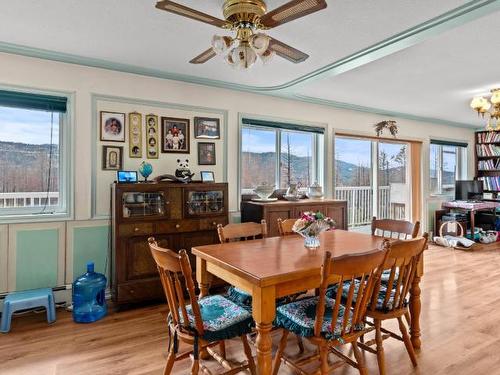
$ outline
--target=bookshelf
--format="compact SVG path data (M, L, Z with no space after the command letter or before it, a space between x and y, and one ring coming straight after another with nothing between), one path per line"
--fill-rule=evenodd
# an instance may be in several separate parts
M500 131L478 131L475 136L475 151L476 161L475 165L476 171L476 179L483 181L484 191L488 193L500 194Z

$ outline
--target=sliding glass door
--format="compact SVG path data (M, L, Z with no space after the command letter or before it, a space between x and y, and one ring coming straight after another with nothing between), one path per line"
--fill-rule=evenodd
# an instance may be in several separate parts
M380 218L403 219L408 220L410 216L411 189L408 167L409 144L401 142L383 141L342 136L336 136L335 141L335 171L334 176L335 198L348 201L348 213L349 229L370 232L370 224L373 216Z

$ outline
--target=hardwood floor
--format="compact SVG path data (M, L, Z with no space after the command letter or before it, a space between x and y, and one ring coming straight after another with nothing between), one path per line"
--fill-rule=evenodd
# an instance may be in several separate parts
M460 251L431 246L425 254L425 274L422 281L422 349L418 355L419 367L413 370L403 344L395 340L384 341L388 374L399 375L409 374L428 375L452 374L457 375L491 375L500 374L500 276L500 243L489 245L478 245L475 251ZM87 325L73 324L70 314L59 309L56 323L51 326L46 325L44 314L33 314L14 318L11 333L0 335L0 374L5 375L62 375L129 374L146 375L161 374L166 359L167 339L165 327L166 308L162 305L112 314L99 322ZM239 341L232 341L227 346L228 358L243 359L243 352ZM378 374L376 356L365 352L370 374ZM188 374L189 359L175 364L174 375ZM332 373L345 375L358 374L355 369L345 366ZM289 351L296 351L295 339L292 335ZM279 374L293 374L285 365ZM274 339L276 345L280 334L276 331Z

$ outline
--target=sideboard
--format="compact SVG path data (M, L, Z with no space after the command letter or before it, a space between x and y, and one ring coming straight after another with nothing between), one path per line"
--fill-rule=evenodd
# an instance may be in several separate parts
M297 201L291 201L281 200L270 202L242 201L241 206L241 222L259 222L264 218L268 224L268 236L278 236L279 234L277 223L278 218L284 219L297 218L305 211L319 211L335 220L336 224L336 228L343 229L347 229L348 222L347 217L347 201L336 200L332 199L304 199Z

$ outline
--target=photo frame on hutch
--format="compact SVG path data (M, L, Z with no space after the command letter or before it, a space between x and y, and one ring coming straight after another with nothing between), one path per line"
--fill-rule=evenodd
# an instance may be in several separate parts
M215 182L214 172L212 171L201 171L200 173L201 177L201 181L204 183L211 183Z
M161 117L161 123L162 127L161 134L161 153L190 153L190 135L189 131L190 125L190 120L188 119Z
M216 158L215 143L211 142L199 142L198 145L198 165L216 165Z
M126 127L125 120L125 113L102 111L100 113L100 141L117 142L125 142L125 131Z
M129 113L129 158L142 158L142 114L137 112Z
M159 144L158 119L158 115L150 114L145 116L146 134L146 153L148 159L159 159Z
M194 120L194 133L196 139L220 139L220 120L217 118L195 117Z
M102 170L106 170L115 171L121 170L123 165L123 147L119 146L102 146Z

